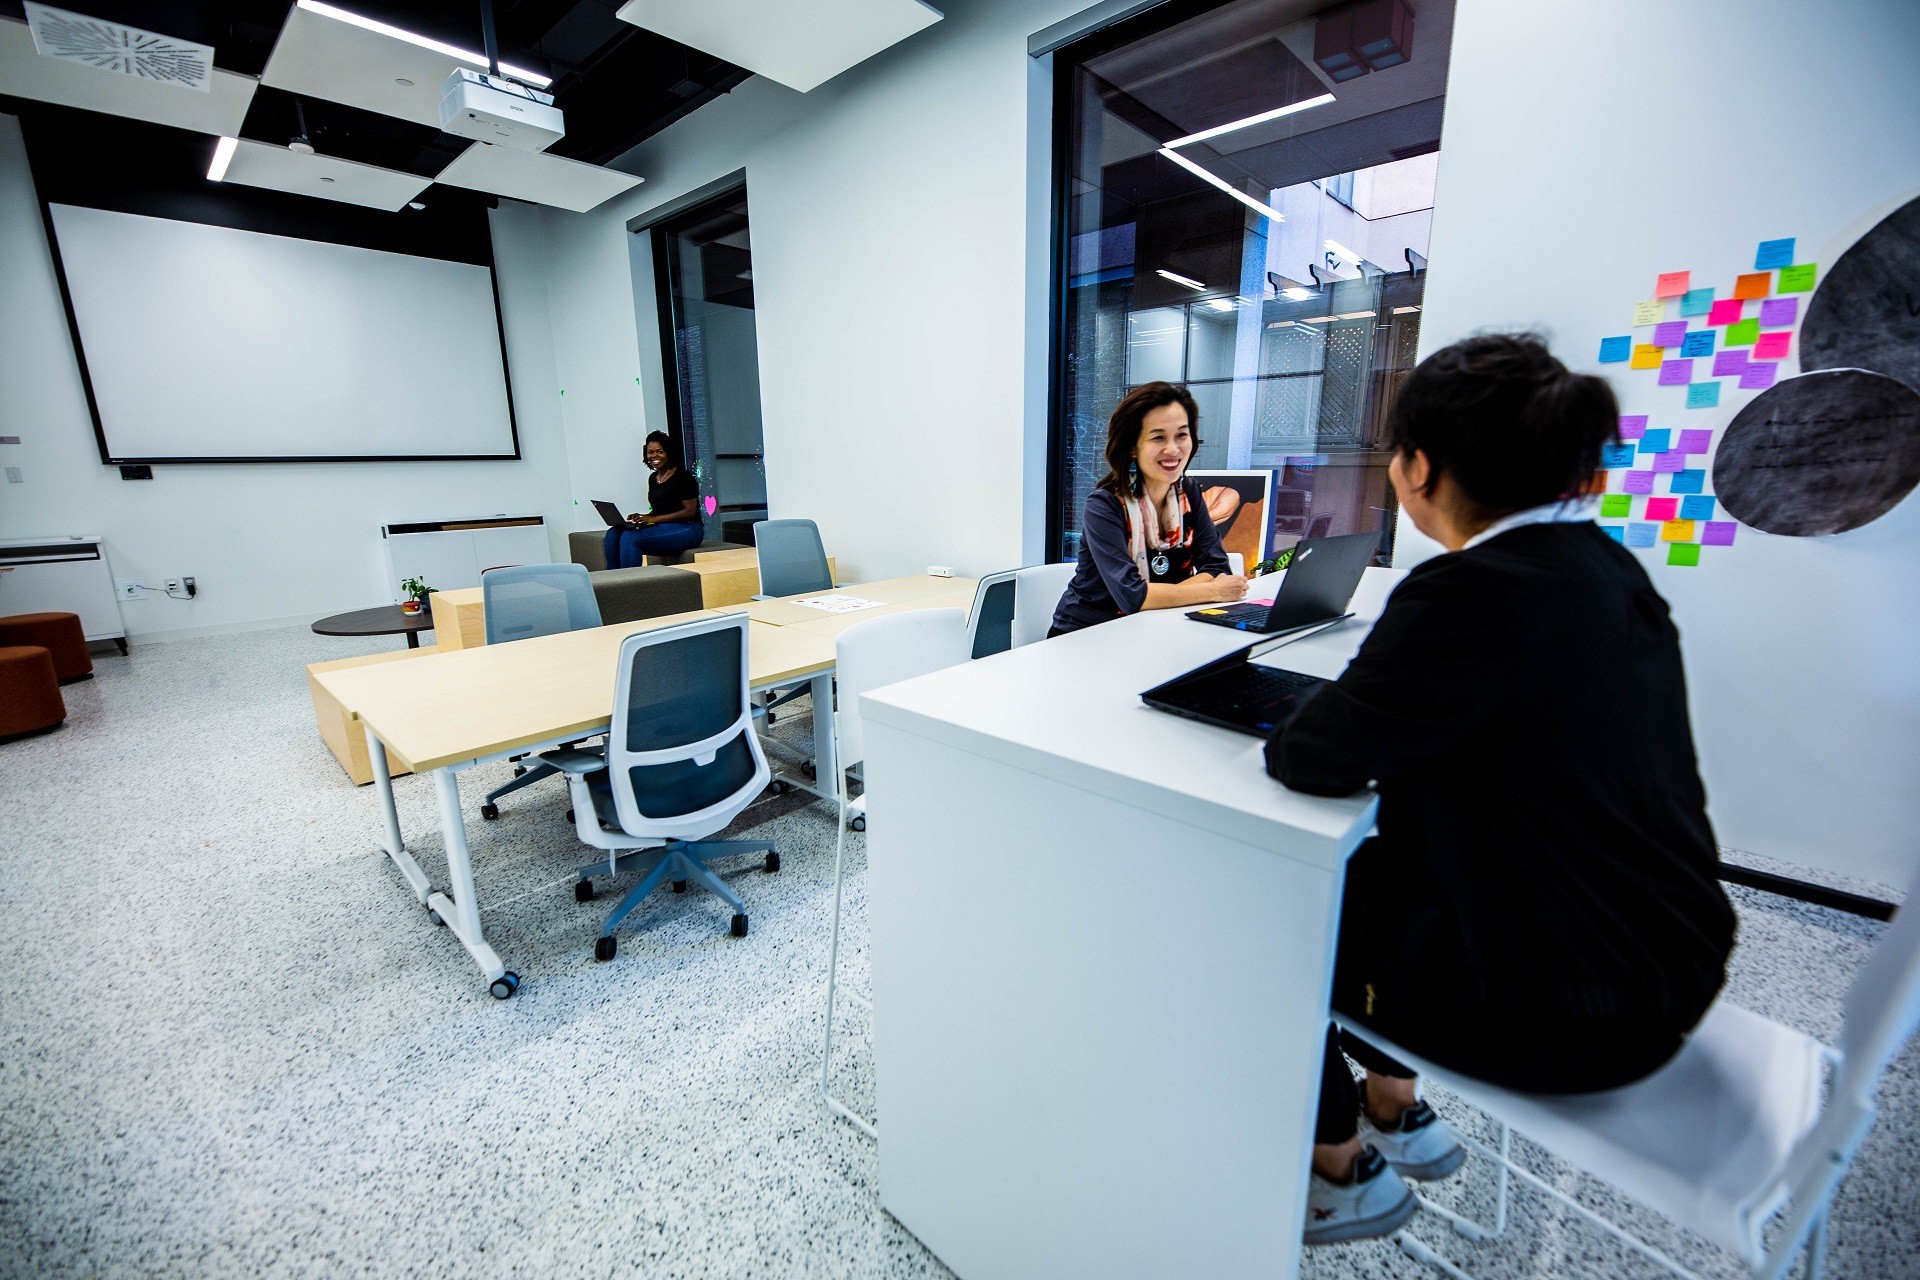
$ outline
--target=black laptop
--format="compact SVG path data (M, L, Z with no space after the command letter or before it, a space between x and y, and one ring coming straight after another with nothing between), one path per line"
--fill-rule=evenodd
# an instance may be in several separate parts
M608 501L598 500L592 500L592 504L610 527L617 528L623 528L628 527L630 523L614 504Z
M1329 681L1320 678L1267 666L1249 661L1258 653L1277 646L1265 638L1140 694L1145 705L1176 715L1263 738L1288 721L1311 692Z
M1302 540L1298 545L1272 604L1258 602L1213 606L1189 612L1186 616L1197 621L1268 635L1283 634L1348 616L1347 607L1379 543L1379 533L1372 532Z

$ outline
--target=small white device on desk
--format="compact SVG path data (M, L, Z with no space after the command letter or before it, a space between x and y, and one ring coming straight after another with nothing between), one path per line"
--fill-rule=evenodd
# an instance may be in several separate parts
M40 612L66 612L78 615L87 641L115 641L125 653L125 631L115 592L111 568L102 538L90 535L63 535L0 541L0 592L0 616Z

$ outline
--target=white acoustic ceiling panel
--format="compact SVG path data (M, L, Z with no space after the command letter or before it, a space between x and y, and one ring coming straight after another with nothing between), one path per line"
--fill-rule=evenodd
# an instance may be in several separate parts
M341 159L292 151L286 147L241 139L237 143L222 180L396 212L432 183L431 179Z
M640 184L644 180L629 174L537 152L530 152L476 142L438 174L435 182L584 213L608 199Z
M939 21L943 13L918 0L710 0L627 0L616 17L733 63L804 93L877 53Z
M211 70L204 91L186 84L103 68L65 57L41 55L27 23L0 17L0 94L126 117L208 134L237 135L257 85L252 78L217 69Z
M26 0L24 11L39 54L84 66L206 92L210 91L215 51L212 47Z
M487 65L480 53L424 38L315 0L300 0L288 12L260 81L269 86L440 128L439 98L444 83L456 68ZM501 72L539 87L546 78L503 63ZM478 44L478 6L472 7Z

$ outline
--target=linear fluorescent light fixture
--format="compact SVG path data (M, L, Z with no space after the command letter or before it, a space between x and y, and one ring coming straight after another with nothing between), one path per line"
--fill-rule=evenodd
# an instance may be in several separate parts
M297 6L320 15L437 52L484 69L490 66L485 55L453 45L330 5L319 0L297 0ZM502 62L500 66L500 73L538 88L546 88L552 79L527 69Z
M1285 222L1284 215L1241 191L1201 166L1165 146L1158 150L1160 154L1237 200L1276 223Z
M1170 147L1179 147L1206 140L1242 129L1301 112L1335 101L1335 95L1326 93L1316 97L1287 105L1273 110L1221 125L1176 139L1164 145Z
M1421 307L1417 305L1411 305L1409 306L1397 306L1393 308L1393 314L1406 314L1421 312Z
M1156 274L1173 282L1197 291L1203 291L1208 287L1200 281L1163 269L1157 269Z
M1328 239L1324 241L1325 249L1348 263L1357 267L1363 260L1360 255L1336 241Z
M211 182L222 182L237 147L237 138L222 136L218 141L206 176Z
M1315 290L1301 286L1295 286L1281 290L1281 296L1289 300L1299 302L1312 300L1318 296Z
M1232 300L1223 298L1207 299L1206 305L1217 311L1228 312L1234 310L1236 303Z

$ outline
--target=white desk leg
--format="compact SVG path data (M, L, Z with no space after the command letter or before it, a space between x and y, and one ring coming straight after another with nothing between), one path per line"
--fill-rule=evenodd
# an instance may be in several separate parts
M432 893L427 904L464 945L490 983L490 992L499 1000L511 996L518 987L518 975L507 972L495 952L484 939L477 906L470 858L459 795L457 772L448 766L433 771L449 874L450 900L447 894Z
M812 792L824 799L838 803L839 791L833 727L834 717L834 673L830 670L814 676L810 682L810 696L813 712L813 731L816 786Z
M374 778L374 787L380 799L384 823L384 850L402 872L418 900L423 904L427 903L431 888L428 878L406 850L400 832L389 764L384 746L370 726L363 726Z

